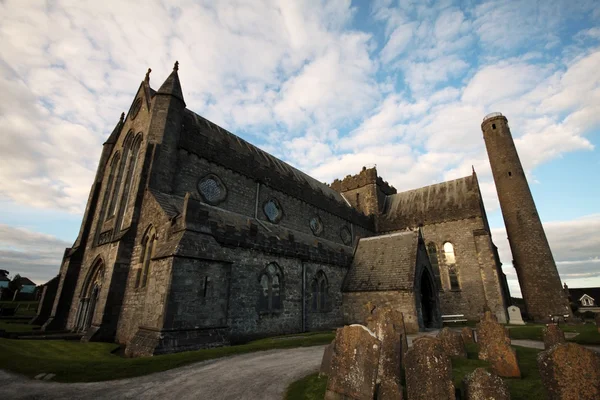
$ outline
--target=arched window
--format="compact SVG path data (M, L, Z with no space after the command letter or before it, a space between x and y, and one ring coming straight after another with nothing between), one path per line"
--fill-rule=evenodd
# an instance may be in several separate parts
M438 271L439 265L437 253L437 249L435 243L431 242L427 245L427 249L431 264L434 271Z
M446 261L446 264L450 265L451 264L455 264L456 262L454 250L453 245L449 242L445 242L443 248Z
M91 326L95 312L97 302L104 278L104 262L99 258L94 261L84 282L80 295L79 304L76 316L75 326L77 331L85 331Z
M106 216L108 201L113 190L114 190L115 176L117 174L117 170L119 163L120 159L120 155L118 152L113 156L110 167L110 171L107 183L101 213L100 215L102 223L105 220Z
M118 196L121 189L121 184L126 164L129 158L129 155L131 151L131 146L133 139L133 132L130 131L124 142L123 149L123 157L120 166L118 174L117 174L115 183L112 190L112 195L110 199L110 203L108 209L107 218L114 216L116 208L118 201Z
M135 170L137 166L139 151L141 146L142 138L141 134L138 134L132 147L131 151L129 151L126 169L125 180L123 186L123 193L121 198L120 207L118 215L118 222L122 225L123 219L123 215L128 206L129 198L130 191ZM122 229L122 226L117 227Z
M449 266L448 273L449 273L450 289L451 290L460 290L460 286L458 276L455 265L451 265L453 266Z
M315 276L311 284L312 304L312 310L316 312L321 311L326 311L328 308L328 283L326 275L323 271L319 271Z
M261 290L259 298L259 308L261 312L277 312L282 310L282 291L283 275L279 266L275 263L270 263L263 271L260 275L259 280Z
M150 263L152 257L154 253L155 248L157 239L156 232L152 226L147 230L147 231L142 240L142 245L140 255L140 270L139 268L136 278L136 288L141 287L145 287L147 283L149 273Z

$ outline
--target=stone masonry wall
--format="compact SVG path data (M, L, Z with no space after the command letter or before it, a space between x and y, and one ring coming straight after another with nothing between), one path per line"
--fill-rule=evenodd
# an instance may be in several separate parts
M432 242L436 245L442 289L440 297L442 315L453 314L464 314L469 320L478 320L485 307L490 307L491 311L496 312L506 313L500 289L500 281L495 264L493 251L490 245L485 243L489 240L489 236L475 236L474 232L481 232L484 226L482 218L471 218L463 220L423 226L422 231L426 245ZM455 256L455 267L457 272L460 289L451 291L448 264L442 247L447 241L453 244Z

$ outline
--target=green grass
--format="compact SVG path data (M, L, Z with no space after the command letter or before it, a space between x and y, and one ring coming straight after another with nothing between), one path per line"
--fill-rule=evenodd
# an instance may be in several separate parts
M600 334L594 324L587 324L583 325L560 325L560 328L565 332L576 332L580 334L575 337L566 340L579 344L594 345L600 345ZM543 337L542 330L545 325L533 324L528 325L511 327L508 331L511 339L530 340L535 340L542 341Z
M17 308L15 316L21 316L26 317L30 316L32 317L36 315L38 307L39 301L0 301L0 307Z
M31 332L36 329L34 328L39 328L39 326L21 323L17 323L9 321L4 320L0 320L0 330L4 330L7 332Z
M111 353L118 349L118 345L107 343L85 343L70 341L22 340L0 339L0 368L31 377L41 373L56 373L54 380L62 382L79 382L100 381L138 376L170 369L200 361L263 350L310 346L330 343L334 337L334 332L321 332L304 335L289 335L285 337L261 339L242 345L216 348L150 357L142 358L124 358ZM290 336L300 336L295 338Z
M544 400L546 397L539 375L536 358L539 350L515 346L522 375L522 379L510 378L505 379L509 388L512 400ZM310 400L323 399L325 393L327 381L326 377L319 378L318 373L313 373L291 384L286 393L286 400L295 400L306 399ZM453 382L456 388L462 388L462 381L466 375L481 367L486 368L490 365L488 363L477 359L477 349L476 345L467 345L468 355L468 359L452 358L452 364Z

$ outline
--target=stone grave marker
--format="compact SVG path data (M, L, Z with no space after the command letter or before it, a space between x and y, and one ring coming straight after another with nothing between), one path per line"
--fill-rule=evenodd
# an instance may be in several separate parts
M470 327L463 327L461 331L461 336L465 344L475 343L473 332L473 329Z
M508 312L509 322L511 325L525 325L525 322L523 321L520 308L514 305L511 306L507 308Z
M360 325L350 325L337 330L331 361L330 374L328 378L325 400L339 400L347 398L359 400L373 400L375 391L379 360L381 343L367 327Z
M452 371L451 360L445 352L439 339L425 336L416 339L407 353L406 358L405 369L407 392L408 399L413 400L455 400L455 390L452 380Z
M389 380L386 380L377 385L377 393L376 400L403 400L403 394L401 385L393 381Z
M574 343L564 343L555 345L551 349L538 353L537 362L541 378L547 393L549 400L600 400L600 354Z
M331 341L333 342L326 346L324 352L319 372L319 376L329 376L331 368L331 360L332 358L335 341Z
M491 312L486 311L480 323L478 323L476 333L479 350L478 359L489 361L494 372L503 377L521 377L520 371L515 350L510 346L511 342L506 329L498 323L495 316Z
M460 333L454 331L447 327L445 327L438 333L437 337L440 341L444 350L448 356L453 357L458 357L467 358L467 354L464 342L462 337Z
M376 336L381 341L381 345L377 383L387 380L391 380L400 383L401 377L401 367L403 364L404 353L408 350L407 338L404 325L403 314L390 308L375 308L367 321L367 326Z
M543 329L543 336L544 346L546 350L550 349L553 346L560 343L566 343L565 335L562 331L557 324L547 324Z
M498 376L489 372L484 368L477 368L476 370L466 376L463 380L463 388L464 400L510 400L510 395L507 384Z

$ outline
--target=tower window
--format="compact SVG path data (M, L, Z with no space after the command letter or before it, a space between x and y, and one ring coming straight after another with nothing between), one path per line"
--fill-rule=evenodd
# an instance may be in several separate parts
M449 273L450 289L451 290L453 291L460 290L460 286L457 272L454 266L452 266L451 268L450 266L448 273Z
M427 245L427 249L431 264L435 272L439 267L438 262L438 260L436 245L433 242L431 242Z
M455 259L455 255L453 246L450 242L446 242L443 246L445 258L447 264L455 264L456 260Z
M508 176L512 176L512 174L510 170L508 173Z
M496 129L496 125L494 124L492 124L492 129L496 130L494 129Z

